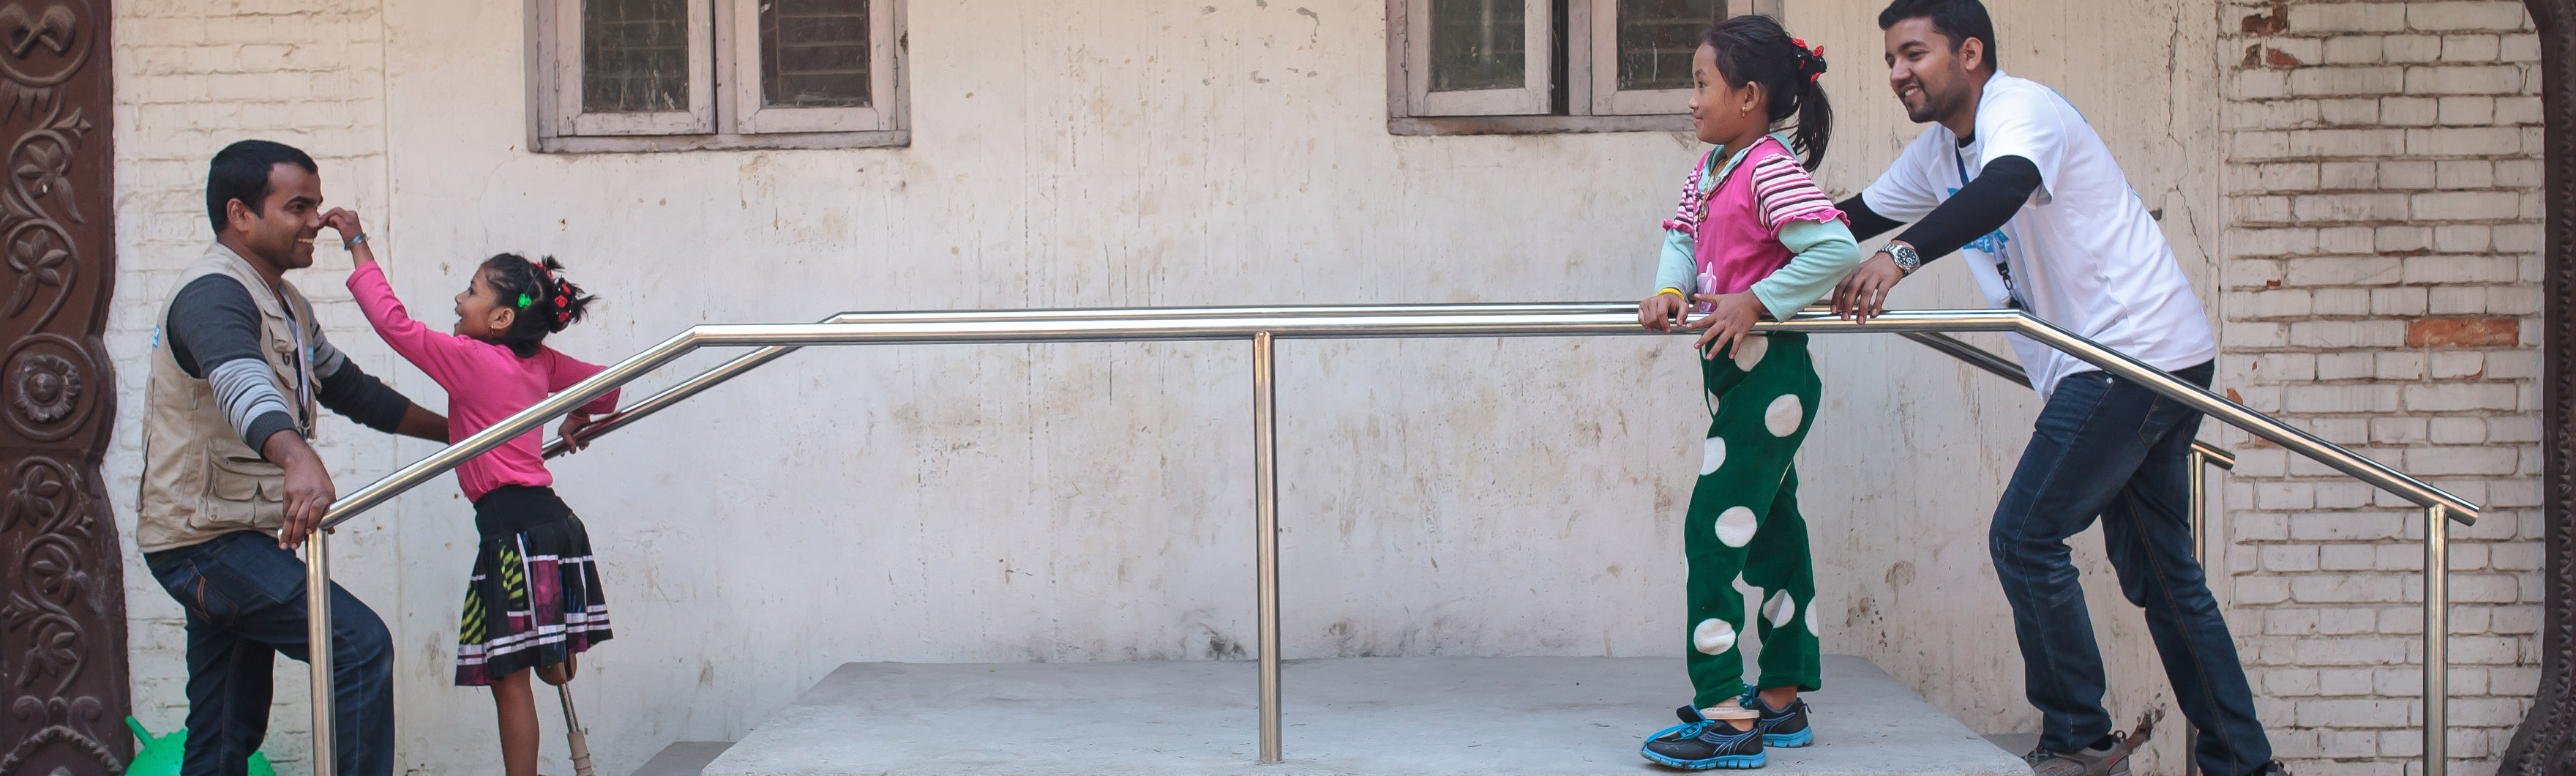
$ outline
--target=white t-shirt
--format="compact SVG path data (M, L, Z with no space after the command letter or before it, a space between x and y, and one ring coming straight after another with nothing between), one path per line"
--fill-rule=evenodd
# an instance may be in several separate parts
M2063 97L2039 83L1998 72L1986 83L1977 110L1973 142L1962 148L1951 130L1936 122L1905 148L1898 161L1862 193L1869 209L1897 221L1918 221L1972 179L1988 160L2017 155L2032 161L2043 184L2002 228L1961 249L1980 288L1997 307L2017 306L2066 329L2168 371L2212 361L2218 350L2206 316L2162 233L2098 134ZM2017 335L2010 336L2013 349L2043 399L2066 376L2097 367Z

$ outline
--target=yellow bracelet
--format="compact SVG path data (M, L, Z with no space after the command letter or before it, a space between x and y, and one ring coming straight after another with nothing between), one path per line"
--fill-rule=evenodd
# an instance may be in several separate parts
M1659 296L1665 294L1671 294L1686 302L1689 301L1687 296L1677 289L1668 287L1660 290L1654 295Z

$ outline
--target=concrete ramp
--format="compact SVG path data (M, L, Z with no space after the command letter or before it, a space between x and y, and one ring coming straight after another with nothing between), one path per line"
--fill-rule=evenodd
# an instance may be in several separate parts
M1026 664L848 663L704 767L704 776L1597 776L1677 773L1648 764L1634 754L1644 735L1675 722L1670 709L1689 700L1683 665L1678 658L1360 658L1290 661L1283 666L1285 764L1258 765L1253 663L1186 661ZM1858 657L1826 656L1824 691L1809 695L1819 734L1813 747L1771 750L1766 774L2027 776L2029 768Z

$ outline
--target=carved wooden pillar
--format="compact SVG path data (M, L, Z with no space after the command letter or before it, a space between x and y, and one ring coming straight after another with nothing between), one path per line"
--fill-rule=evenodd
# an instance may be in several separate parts
M132 741L122 721L130 707L121 547L98 469L111 437L115 387L102 337L114 278L108 0L0 0L0 137L11 140L0 176L0 294L0 450L0 776L86 776L121 773L132 756Z
M2543 480L2545 601L2541 634L2541 679L2536 700L2505 753L2500 773L2532 776L2576 773L2576 602L2576 486L2576 298L2576 185L2576 0L2524 0L2539 33L2543 70L2545 235L2544 256Z

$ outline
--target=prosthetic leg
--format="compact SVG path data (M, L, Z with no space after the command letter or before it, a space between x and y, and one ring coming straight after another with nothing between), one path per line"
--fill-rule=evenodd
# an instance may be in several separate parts
M540 679L557 688L564 715L569 749L576 776L595 776L586 740L586 732L580 723L567 685L577 671L577 658L569 658L563 663L538 667L537 672Z

